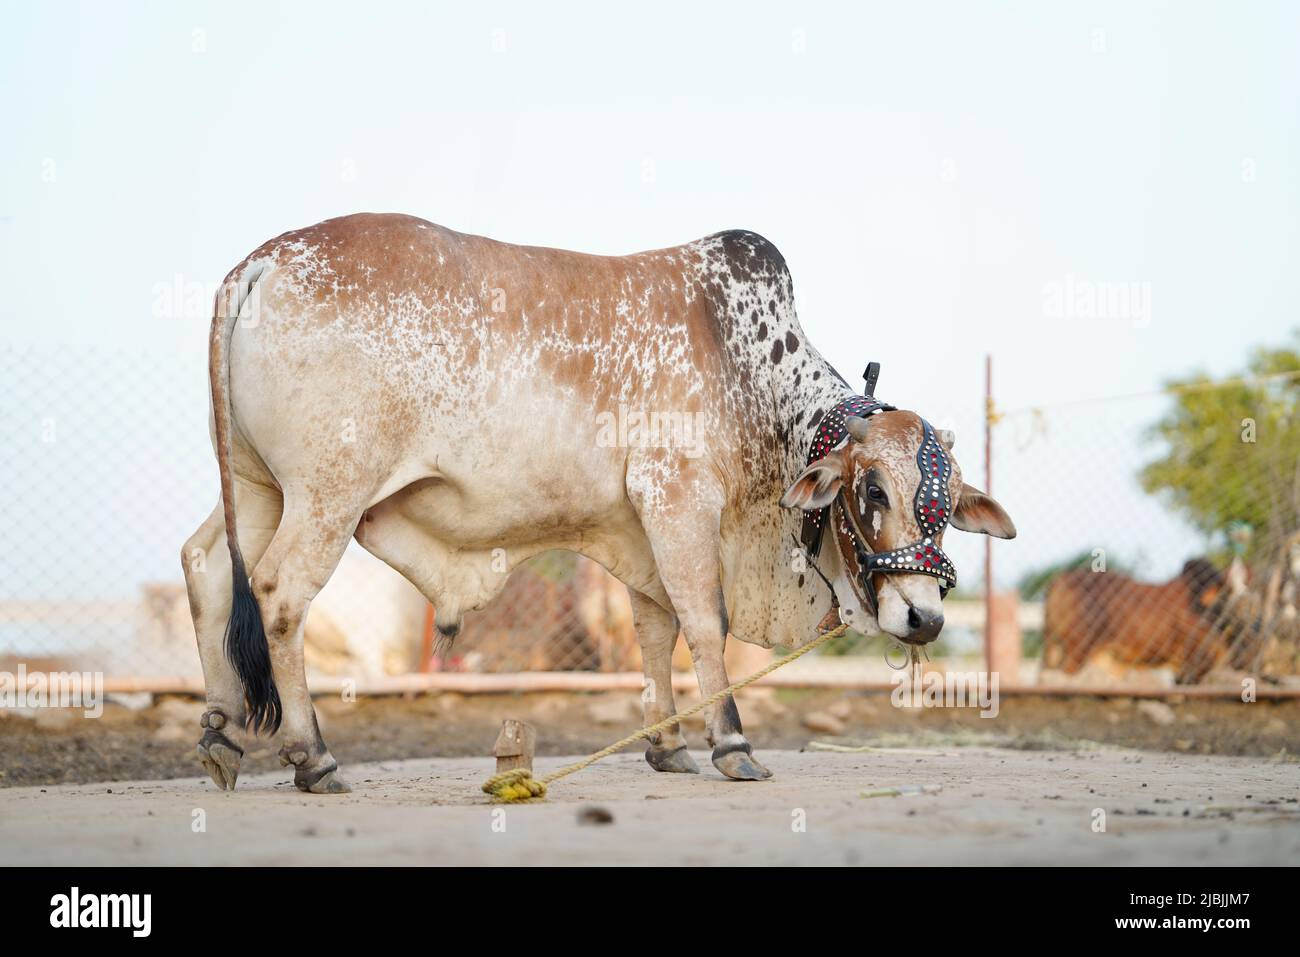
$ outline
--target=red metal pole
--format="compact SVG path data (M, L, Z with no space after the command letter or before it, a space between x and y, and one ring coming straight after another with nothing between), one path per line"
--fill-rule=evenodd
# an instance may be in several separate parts
M423 628L420 666L419 670L423 673L434 671L433 652L435 646L434 639L434 632L435 610L431 603L427 603L426 608Z
M986 353L985 373L984 491L992 496L992 428L994 412L992 376L992 355ZM984 642L986 671L993 671L992 622L993 582L993 563L991 538L985 535L984 546L985 550L984 567L984 593L985 615Z

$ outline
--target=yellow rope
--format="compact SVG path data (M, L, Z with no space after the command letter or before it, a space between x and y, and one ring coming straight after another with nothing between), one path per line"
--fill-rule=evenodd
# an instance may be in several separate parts
M549 785L559 779L577 772L639 740L648 738L713 705L827 642L844 634L849 626L841 624L788 655L776 660L757 672L709 696L690 708L634 733L576 763L566 766L536 780L529 769L521 768L497 773L483 783L482 790L490 795L495 803L511 803L524 802L545 797Z

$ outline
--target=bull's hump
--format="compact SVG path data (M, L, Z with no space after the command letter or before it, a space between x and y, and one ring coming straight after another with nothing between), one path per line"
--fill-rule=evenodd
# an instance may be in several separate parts
M714 234L707 239L717 241L721 246L728 263L752 277L781 275L787 272L786 261L775 244L756 232L745 229L731 229Z

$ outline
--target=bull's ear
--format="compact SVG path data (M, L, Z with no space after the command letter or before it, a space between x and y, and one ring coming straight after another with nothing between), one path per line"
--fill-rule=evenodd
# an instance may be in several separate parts
M836 456L832 455L813 462L807 467L785 492L780 502L782 507L815 511L825 507L831 503L840 490L843 479L843 462Z
M954 527L967 532L982 533L1005 539L1013 539L1016 535L1016 529L1011 519L1003 509L992 497L968 484L963 483L958 503L951 517L951 523Z

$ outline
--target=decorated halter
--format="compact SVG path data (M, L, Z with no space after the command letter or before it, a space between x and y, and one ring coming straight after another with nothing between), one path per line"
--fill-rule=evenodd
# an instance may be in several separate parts
M951 458L928 421L922 419L923 437L916 459L921 476L913 504L914 514L923 536L919 541L887 552L873 553L842 488L838 498L861 572L861 585L871 604L875 605L875 590L870 579L873 573L911 573L928 575L939 580L945 592L956 585L956 569L937 543L937 537L947 525L951 516L951 504L948 486L952 473ZM810 465L840 445L848 434L847 420L851 415L866 419L883 411L893 411L897 408L874 398L873 393L879 373L879 364L874 362L867 367L865 395L847 397L839 402L821 419L805 464ZM829 520L832 504L818 510L805 512L801 540L808 555L815 560L820 551L823 530Z

